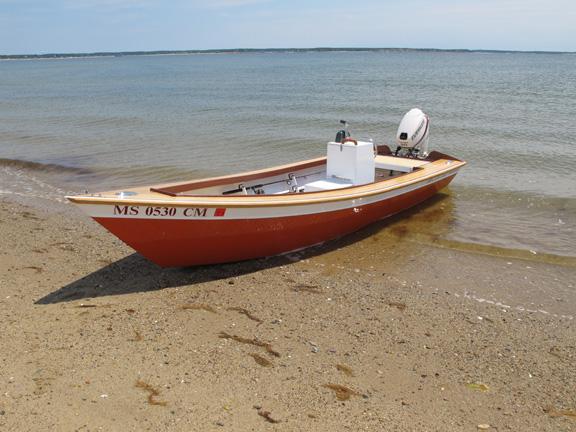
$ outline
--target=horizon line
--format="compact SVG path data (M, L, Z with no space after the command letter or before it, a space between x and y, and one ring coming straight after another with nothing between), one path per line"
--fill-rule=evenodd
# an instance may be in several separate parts
M144 51L140 50L132 51L111 51L56 53L30 54L0 54L0 60L67 58L98 57L145 56L146 55L172 55L234 53L257 53L286 52L336 52L341 51L352 52L356 51L363 52L392 51L448 52L463 53L508 53L543 54L576 54L576 51L523 50L485 49L447 48L413 48L391 47L321 47L303 48L294 47L290 48L229 48L207 49L173 50L154 50Z

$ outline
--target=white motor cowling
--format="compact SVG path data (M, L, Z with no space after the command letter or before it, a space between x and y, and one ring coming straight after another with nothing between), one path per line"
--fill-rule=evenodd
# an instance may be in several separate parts
M420 158L425 158L428 154L429 126L429 117L423 111L418 108L413 108L405 114L401 121L397 132L396 139L398 146L397 153L401 150L411 156L416 156Z

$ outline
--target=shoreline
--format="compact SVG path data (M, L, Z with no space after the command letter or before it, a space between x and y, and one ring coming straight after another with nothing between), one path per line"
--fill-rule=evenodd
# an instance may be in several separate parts
M442 194L446 199L432 199L436 204L426 208L425 212L415 214L402 229L407 235L406 239L437 248L477 253L495 257L520 259L530 262L539 262L576 268L576 251L568 240L574 229L573 219L569 216L572 210L576 210L576 201L573 197L544 196L527 192L515 192L515 198L520 202L527 202L529 209L531 201L542 200L549 209L544 217L542 213L530 222L524 208L509 206L509 217L522 218L531 225L513 225L514 231L506 230L498 226L499 219L492 214L484 215L481 205L470 199L470 195L480 190L494 199L496 191L480 189L473 185L453 185ZM65 202L64 196L82 193L77 184L83 184L82 190L98 191L118 188L119 180L106 181L106 174L93 168L23 160L0 158L0 181L4 183L0 196L11 196L24 204L38 205L38 198L46 197L60 203ZM548 230L545 236L543 225L552 217L565 218L561 225L553 224L555 231ZM538 228L530 241L522 241L519 230ZM195 176L192 172L183 176L191 178L221 176L221 172L204 172ZM132 183L126 182L132 186L149 184L151 179L137 178ZM177 180L175 177L156 181L160 183L170 183ZM563 216L556 212L556 208L562 208ZM501 204L506 205L504 199L499 197Z
M0 338L2 348L0 379L5 389L0 396L0 425L10 430L78 429L173 430L324 430L328 429L473 431L488 426L490 430L575 430L576 374L572 366L576 358L576 322L569 317L576 304L575 268L434 247L405 232L400 217L336 241L295 254L231 264L183 269L160 269L133 252L70 205L55 202L41 209L0 197L0 231L4 240L0 246L0 318L7 324Z

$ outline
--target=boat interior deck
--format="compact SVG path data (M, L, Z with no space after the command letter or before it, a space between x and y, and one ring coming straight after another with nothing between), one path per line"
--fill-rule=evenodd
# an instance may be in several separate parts
M271 169L236 175L169 185L151 188L150 191L165 195L176 197L197 196L269 195L294 194L320 192L358 186L349 180L332 176L327 176L326 158L319 158L310 161ZM398 157L389 155L376 155L375 163L374 183L388 180L419 170L432 161L419 159Z

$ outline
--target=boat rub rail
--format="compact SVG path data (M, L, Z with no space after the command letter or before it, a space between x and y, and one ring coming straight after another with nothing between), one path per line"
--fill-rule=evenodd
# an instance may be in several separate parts
M169 199L163 199L152 196L136 199L123 198L119 199L115 196L73 196L67 197L70 201L80 204L88 204L113 205L117 204L128 205L147 205L177 207L188 207L192 205L210 208L217 207L258 207L304 205L364 198L384 193L415 184L436 179L443 173L456 172L467 163L452 158L448 159L439 159L428 164L420 170L409 173L390 180L393 184L383 188L379 182L332 191L313 192L302 194L291 194L279 196L275 195L268 195L250 196L243 195L229 196L174 196Z

